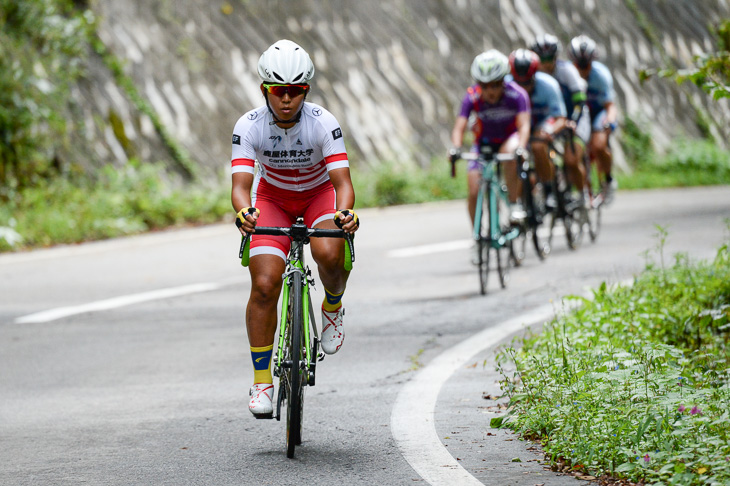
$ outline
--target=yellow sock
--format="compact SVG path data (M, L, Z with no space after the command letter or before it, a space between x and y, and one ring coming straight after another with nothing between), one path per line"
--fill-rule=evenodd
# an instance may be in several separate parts
M325 298L323 302L323 309L329 312L333 312L337 310L341 307L341 300L344 293L344 290L338 294L332 293L325 288Z
M273 349L273 344L265 347L250 347L254 371L254 383L263 383L272 384L273 382L271 372L271 360Z

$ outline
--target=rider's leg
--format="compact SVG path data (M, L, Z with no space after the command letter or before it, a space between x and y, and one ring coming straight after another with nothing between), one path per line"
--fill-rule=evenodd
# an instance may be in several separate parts
M502 171L508 191L510 203L515 203L519 200L522 189L522 185L517 173L516 161L502 163ZM500 146L499 153L504 154L511 154L515 152L519 146L518 134L514 133Z
M271 418L273 411L273 390L271 371L271 360L275 333L277 325L277 304L282 285L282 280L281 276L285 268L284 260L278 255L260 254L251 257L249 265L252 281L252 289L246 311L246 323L254 371L254 384L250 391L249 410L258 418Z
M592 132L590 142L592 155L593 153L596 160L599 173L605 176L606 180L611 181L612 155L608 142L608 132L605 130L601 130Z
M568 175L568 181L581 191L584 187L586 178L585 167L583 160L585 150L582 142L576 135L573 139L572 143L568 140L565 147L564 160Z
M473 226L476 210L476 206L481 178L481 169L479 167L468 171L467 175L468 195L467 204L471 223Z
M249 265L252 283L251 293L246 311L246 324L250 347L260 348L269 346L273 344L277 325L277 305L282 285L282 275L285 269L285 262L279 255L265 254L261 254L251 257Z

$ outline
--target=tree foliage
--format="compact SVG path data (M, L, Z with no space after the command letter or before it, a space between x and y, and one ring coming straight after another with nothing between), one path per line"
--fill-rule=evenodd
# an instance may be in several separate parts
M36 0L30 1L0 0L0 198L7 197L9 187L28 186L37 177L45 175L52 168L55 155L54 148L66 140L67 123L65 114L70 98L71 86L81 73L88 48L88 35L90 31L90 18L80 15L70 0Z
M701 88L716 100L723 98L730 98L730 19L724 19L716 30L719 50L714 53L705 53L695 57L695 66L685 69L665 69L658 72L660 76L673 79L679 84L689 81ZM642 81L651 76L651 71L641 71L640 76Z

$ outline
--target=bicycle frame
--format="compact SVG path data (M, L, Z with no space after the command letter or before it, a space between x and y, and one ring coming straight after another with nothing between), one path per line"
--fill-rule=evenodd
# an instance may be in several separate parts
M311 306L310 287L312 282L311 271L305 266L303 248L305 242L293 241L291 250L287 258L285 272L282 276L285 282L282 291L282 304L284 308L289 301L290 290L293 284L291 276L295 271L301 275L302 289L302 329L304 336L304 342L311 343L310 329L314 332L315 338L319 338L314 320L313 311ZM282 363L286 341L285 337L288 323L286 310L283 308L280 316L278 350L275 366L279 371L282 367ZM316 366L316 359L311 358L313 350L306 346L303 362L305 368L309 373L313 373Z
M509 258L515 261L512 241L520 235L519 228L514 227L504 230L500 218L500 203L504 206L509 206L509 199L500 179L500 167L499 162L514 160L514 156L506 154L493 154L490 150L483 153L477 154L473 153L463 154L462 158L466 159L477 160L482 167L481 180L476 203L473 232L473 237L477 245L479 273L481 295L486 294L487 278L489 271L489 254L491 249L496 253L497 269L499 276L501 287L505 288L508 277ZM508 249L509 255L503 253ZM482 221L487 216L487 222Z
M277 352L273 364L274 375L280 379L275 418L280 421L282 401L287 401L287 457L292 458L296 446L301 444L304 386L314 386L315 380L316 361L324 358L324 353L318 353L319 341L314 313L311 303L310 286L315 282L304 260L304 247L309 241L309 237L327 237L344 238L347 244L345 248L345 270L351 270L354 259L353 237L342 230L309 228L303 222L303 218L297 218L297 222L290 227L257 227L255 233L262 235L287 236L291 239L291 247L286 259L285 270L282 276L284 283L282 291L282 301ZM250 234L242 239L239 255L242 265L247 266L249 262Z

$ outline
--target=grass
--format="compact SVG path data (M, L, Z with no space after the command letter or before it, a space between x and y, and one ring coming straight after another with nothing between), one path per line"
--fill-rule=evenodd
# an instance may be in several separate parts
M605 283L593 292L592 300L574 296L565 298L583 304L576 310L556 316L539 335L528 336L499 351L498 364L503 376L502 389L510 400L510 411L505 419L496 419L493 425L509 427L526 438L541 442L549 459L574 471L595 477L604 475L649 483L679 485L730 484L730 248L723 245L712 262L691 262L686 255L676 255L674 263L665 267L663 247L667 233L660 228L659 263L649 262L631 286L607 287Z
M134 161L121 169L109 166L94 177L84 176L59 177L22 189L20 193L6 192L7 202L0 206L0 251L26 249L81 242L134 234L176 226L218 222L231 211L229 190L222 183L208 187L202 184L195 186L187 185L167 173L162 165L142 164Z
M679 140L672 145L665 154L658 155L652 153L648 156L634 158L636 162L633 173L629 174L618 174L619 185L620 189L648 189L666 187L685 187L694 186L730 184L730 153L711 142L702 140Z
M229 180L226 176L214 183L191 182L165 172L162 165L143 163L134 160L122 168L107 167L97 174L39 178L40 182L35 186L18 189L11 186L0 188L0 252L20 250L123 236L174 226L219 222L232 217ZM651 144L651 139L638 124L627 119L622 137L622 144L633 165L631 174L616 174L621 190L630 189L721 184L730 184L730 153L708 141L696 140L679 140L664 154L657 154ZM444 157L433 159L429 167L407 166L397 163L383 163L376 168L351 168L357 199L356 208L387 206L464 198L466 194L466 179L463 164L455 179L450 177L449 166Z

